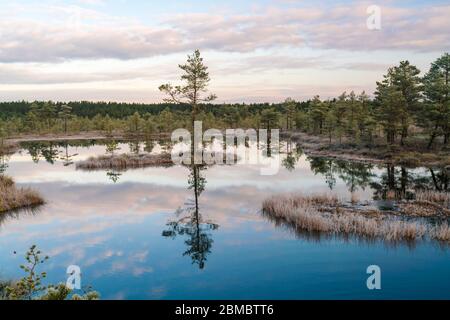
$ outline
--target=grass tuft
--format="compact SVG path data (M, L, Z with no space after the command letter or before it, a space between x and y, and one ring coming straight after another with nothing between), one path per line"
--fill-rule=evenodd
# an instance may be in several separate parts
M44 201L38 192L28 188L17 188L13 180L9 177L1 175L0 178L0 213L23 208L31 207L39 205L44 204Z
M109 155L104 155L97 157L90 157L89 159L77 163L75 168L83 170L92 170L113 169L123 171L132 168L142 168L154 166L169 166L173 165L170 153L163 153L161 154L145 154L139 155L131 154Z
M426 223L414 221L405 221L381 214L367 213L346 207L334 196L328 195L316 195L312 196L296 195L283 195L270 198L263 202L263 213L276 220L281 220L293 226L297 229L312 232L318 232L339 235L353 235L371 238L380 238L389 241L414 241L426 237L442 241L450 241L450 230L448 225L444 223L433 227Z

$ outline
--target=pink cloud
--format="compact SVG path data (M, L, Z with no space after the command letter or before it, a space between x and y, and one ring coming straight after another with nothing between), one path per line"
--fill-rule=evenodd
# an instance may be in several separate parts
M13 17L5 17L0 23L2 38L0 45L0 62L55 61L69 59L90 59L105 58L132 59L188 51L196 48L235 52L248 52L271 47L288 47L299 48L306 47L326 49L360 50L405 49L424 51L442 51L450 47L450 35L447 31L450 27L450 6L432 6L413 8L404 8L391 5L382 6L382 28L379 32L366 29L367 5L359 5L306 8L267 8L251 14L228 15L188 13L174 16L164 21L159 25L150 26L131 19L109 17L91 10L83 14L80 26L76 27L58 20L45 22ZM51 8L67 15L73 14L73 8L69 11L65 8Z

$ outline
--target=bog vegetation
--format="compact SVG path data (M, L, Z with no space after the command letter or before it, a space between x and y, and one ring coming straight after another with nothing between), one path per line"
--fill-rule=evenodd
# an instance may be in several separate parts
M0 281L0 300L98 300L100 296L98 292L94 291L90 288L86 288L82 294L74 294L72 290L63 283L60 283L56 285L45 285L44 282L47 277L47 272L39 272L38 268L50 258L47 256L43 256L42 252L38 249L36 245L32 245L25 255L25 263L19 266L25 273L24 277L18 280Z
M356 236L367 238L379 238L390 242L394 241L414 241L425 238L437 240L443 242L450 242L450 227L445 219L440 223L431 224L423 221L403 220L389 214L373 209L369 210L352 206L347 206L335 196L325 195L318 195L306 196L297 194L276 196L268 199L263 203L263 211L266 216L278 223L284 223L291 226L298 232L322 233L335 235ZM408 213L404 211L403 216Z
M18 188L10 177L0 175L0 213L13 210L22 208L33 207L40 205L44 203L44 201L37 191L27 188Z

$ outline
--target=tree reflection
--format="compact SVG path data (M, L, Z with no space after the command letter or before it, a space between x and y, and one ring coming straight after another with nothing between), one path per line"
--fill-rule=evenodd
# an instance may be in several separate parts
M130 152L131 153L138 155L140 153L141 147L141 142L138 140L133 140L128 143Z
M341 161L337 161L337 165L339 177L344 181L347 186L349 191L353 194L359 187L363 190L369 185L373 177L376 175L372 173L373 165L364 163L357 162Z
M320 174L324 176L326 182L330 190L333 190L336 184L336 176L337 166L334 159L329 158L311 157L313 158L308 158L310 165L311 170L316 174Z
M3 175L7 169L8 168L9 156L7 155L0 155L0 175Z
M114 170L113 170L106 172L107 177L114 183L117 183L119 181L120 177L123 174L119 172Z
M70 166L73 164L74 164L73 158L77 156L78 155L77 153L71 154L69 152L69 144L66 140L64 143L64 151L62 156L60 156L60 158L62 161L64 166Z
M373 165L364 163L333 159L329 158L312 157L307 159L309 160L311 169L314 173L323 175L330 190L334 189L338 177L345 183L349 191L353 193L359 188L364 189L370 185L375 174L372 173Z
M374 191L374 199L400 199L412 197L415 190L449 191L448 183L449 181L449 174L447 168L429 168L424 171L411 170L405 167L399 167L388 164L384 166L385 170L378 181L374 181L370 184Z
M298 161L303 153L303 152L299 145L297 145L294 147L291 139L289 136L289 138L286 142L286 156L284 160L283 158L282 165L289 171L293 171L295 168L295 166Z
M58 146L57 143L51 142L31 142L27 143L22 143L22 147L27 150L31 157L33 162L38 163L42 158L49 163L53 165L59 156Z
M176 211L176 220L170 221L167 225L168 229L163 231L162 235L165 237L175 238L177 236L184 236L188 238L184 241L188 249L183 254L183 256L190 256L193 264L197 264L199 269L203 269L208 256L211 252L213 241L211 231L218 229L219 225L210 221L204 220L200 213L199 204L199 200L200 196L205 189L206 183L206 178L201 173L207 168L202 165L191 165L189 168L190 172L188 180L188 189L193 190L194 194L193 199L189 199L185 205Z
M374 165L363 163L319 157L310 157L308 159L312 171L323 176L328 187L332 190L336 187L337 178L341 179L346 185L349 191L352 193L359 189L364 190L367 186L374 190L373 198L376 200L383 199L401 199L413 197L414 190L424 190L449 191L449 171L445 168L431 168L409 169L405 167L388 164L378 167L384 171L379 175L374 173Z

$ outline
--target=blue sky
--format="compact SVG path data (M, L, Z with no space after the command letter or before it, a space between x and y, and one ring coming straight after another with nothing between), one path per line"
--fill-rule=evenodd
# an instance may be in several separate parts
M156 102L163 100L157 89L159 84L167 82L177 83L180 73L176 66L186 60L186 55L199 48L210 68L211 88L219 97L219 102L277 102L286 98L307 99L317 94L324 98L333 97L344 91L365 91L371 94L388 67L407 59L425 72L431 62L450 48L450 5L444 1L305 1L283 0L239 1L180 1L176 0L156 1L95 0L49 1L0 1L0 100L74 100ZM369 14L365 11L371 4L381 7L381 30L369 30L365 24Z

